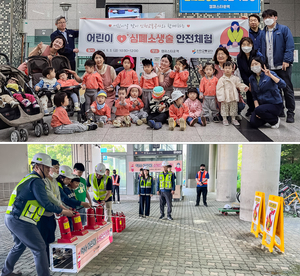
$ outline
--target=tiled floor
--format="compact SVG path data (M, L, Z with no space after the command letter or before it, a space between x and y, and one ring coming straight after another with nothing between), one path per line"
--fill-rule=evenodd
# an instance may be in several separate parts
M163 128L159 130L153 130L147 125L138 126L134 125L129 128L114 128L111 124L93 131L82 133L63 135L58 135L54 134L51 128L49 136L35 137L31 125L26 126L29 132L29 137L28 142L245 142L249 141L256 142L262 141L255 138L258 131L247 126L246 121L243 122L249 135L244 136L238 129L242 127L224 126L220 123L211 123L204 128L198 124L194 127L187 126L186 131L182 132L177 128L173 131L169 131L167 125L163 125ZM280 129L272 129L266 126L260 128L260 134L264 134L269 138L275 142L300 142L300 101L296 101L295 124L287 124L282 117ZM9 142L11 133L13 128L0 130L0 142ZM52 117L50 116L44 118L46 122L50 123ZM244 120L249 119L244 117ZM242 114L246 112L244 110Z
M237 214L231 214L224 216L218 212L218 208L224 206L225 202L215 202L215 194L210 193L208 197L208 208L203 206L195 207L195 189L183 189L185 196L184 200L180 202L173 202L173 209L172 214L174 221L158 220L160 213L158 200L152 200L150 218L146 219L139 219L137 197L128 197L121 199L121 205L112 205L115 211L123 211L126 215L126 222L127 228L121 233L115 233L113 242L84 268L78 275L82 276L131 275L168 275L177 276L181 275L250 276L266 275L289 276L300 276L300 250L299 246L300 232L300 218L294 218L289 216L284 218L285 244L285 255L275 251L271 253L261 248L261 238L256 238L250 232L251 224L240 220ZM0 207L0 234L1 238L0 257L0 266L1 268L8 252L13 244L12 239L3 222L5 207ZM36 275L32 256L29 250L26 250L16 266L16 270L21 270L24 276L32 276ZM53 273L54 276L70 275L65 273Z

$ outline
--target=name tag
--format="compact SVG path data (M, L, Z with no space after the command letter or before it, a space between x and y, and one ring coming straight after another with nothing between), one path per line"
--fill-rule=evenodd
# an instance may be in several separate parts
M69 37L73 37L73 35L71 34L69 34Z

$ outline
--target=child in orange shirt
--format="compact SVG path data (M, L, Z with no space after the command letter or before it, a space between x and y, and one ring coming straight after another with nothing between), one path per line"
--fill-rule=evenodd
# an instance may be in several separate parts
M184 95L181 91L177 90L175 90L171 95L173 104L170 106L169 111L169 115L170 117L168 121L169 125L169 129L173 131L176 125L180 125L180 130L183 131L186 129L186 119L188 118L189 114L189 110L186 104L182 103L184 102Z
M92 103L91 107L91 111L89 115L88 114L88 118L91 118L91 120L97 122L99 127L103 128L105 123L111 123L110 121L111 115L111 111L109 107L105 102L107 95L105 91L104 90L100 90L97 96L96 101Z
M154 72L153 67L153 63L151 59L144 59L142 62L144 71L142 74L140 81L140 88L141 86L143 92L142 95L142 100L144 104L144 110L149 113L150 107L149 109L149 104L152 98L152 94L153 88L159 86L158 75Z
M85 67L86 72L84 76L83 75L82 87L86 90L84 95L85 99L85 110L88 111L90 107L91 104L96 100L97 92L98 91L104 89L102 78L99 73L95 71L95 62L92 60L87 60L84 65Z
M131 56L127 55L126 56L122 58L121 62L123 67L124 67L124 70L121 71L110 87L107 87L107 90L110 92L119 84L120 87L124 87L127 88L132 84L139 84L138 82L138 78L137 74L133 69L135 65L134 64L134 60Z
M131 119L133 123L137 124L138 126L143 124L143 123L147 124L147 119L148 113L143 110L144 105L143 101L139 98L142 94L142 90L140 86L138 85L132 85L128 87L127 91L127 95L128 99L126 101L129 106L129 110Z
M209 123L209 118L210 110L213 118L213 122L218 123L219 121L219 109L217 108L216 89L218 81L218 79L215 75L217 74L217 70L216 70L214 65L215 64L207 62L203 68L204 73L205 71L205 76L201 79L200 86L200 94L199 98L202 99L204 98L203 107L203 115L206 119L206 123Z
M68 79L68 75L66 70L61 70L58 74L58 83L62 86L60 87L77 86L80 84L74 79ZM71 92L70 95L74 103L74 111L78 111L82 110L80 108L78 96L73 92ZM72 91L72 90L73 89L69 90Z
M124 87L120 87L118 93L119 99L115 101L116 113L115 111L116 118L113 122L113 124L115 127L119 127L124 126L129 127L131 126L131 122L129 108L129 104L126 102L125 97L126 99L127 89Z
M57 108L54 111L52 117L51 123L51 127L53 127L55 135L56 134L72 134L76 132L83 132L89 130L93 130L97 129L97 125L95 124L91 124L85 125L80 123L76 121L70 121L67 112L65 108L68 106L69 102L67 95L65 92L58 92L54 97L54 103Z
M189 77L189 73L187 69L189 68L188 63L187 65L187 60L182 57L179 57L176 61L176 65L174 66L174 70L170 72L169 77L173 79L174 79L173 86L174 90L172 91L178 90L182 92L184 95L187 91L187 82Z

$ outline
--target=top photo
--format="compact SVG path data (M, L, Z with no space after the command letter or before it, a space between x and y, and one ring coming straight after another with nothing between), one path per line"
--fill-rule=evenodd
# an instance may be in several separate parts
M162 3L156 0L146 0L130 4L108 3L104 0L60 1L14 0L5 2L0 7L1 14L0 55L0 142L194 142L246 142L300 142L300 67L299 62L300 34L299 3L295 0L285 1L281 0L233 0L229 1L217 0L212 1L167 0Z

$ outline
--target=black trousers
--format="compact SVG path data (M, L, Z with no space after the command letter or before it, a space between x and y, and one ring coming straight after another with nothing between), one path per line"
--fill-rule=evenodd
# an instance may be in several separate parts
M48 258L49 265L50 267L50 261L49 244L55 241L55 240L56 221L54 215L53 215L49 217L43 215L37 224L37 226L38 228L44 241L45 241L47 254Z
M166 202L167 204L167 215L170 216L171 216L172 208L172 195L171 191L169 192L160 192L160 211L162 216L164 216L164 209Z
M252 93L251 91L247 91L246 94L246 99L248 107L248 111L251 112L253 112L255 108L254 102L253 98Z
M204 205L207 205L207 187L197 187L197 194L196 203L198 206L200 202L201 192L203 196L203 201Z
M285 102L285 107L288 109L287 114L289 114L293 115L294 113L295 107L295 103L294 90L293 85L291 81L292 69L292 65L290 65L285 71L281 69L279 70L273 70L278 76L286 82L286 87L282 89L283 91Z
M139 200L139 215L143 215L148 216L150 215L150 205L151 199L150 195L140 195Z
M113 185L113 201L115 201L115 196L117 192L117 197L118 201L120 201L119 188L119 186L115 185Z
M271 125L275 125L278 121L278 117L282 111L283 107L282 103L274 105L275 104L266 104L260 105L256 108L253 111L250 119L250 123L253 127L258 128L267 123ZM259 116L260 118L256 117Z
M154 120L156 122L161 122L163 124L167 123L168 115L169 117L168 113L164 112L165 113L154 112L156 113L149 113L147 118L149 122L149 120Z

